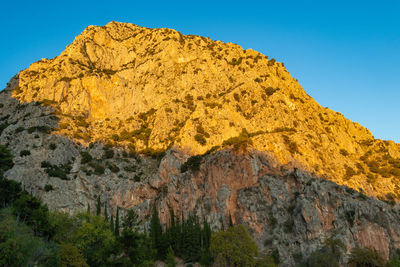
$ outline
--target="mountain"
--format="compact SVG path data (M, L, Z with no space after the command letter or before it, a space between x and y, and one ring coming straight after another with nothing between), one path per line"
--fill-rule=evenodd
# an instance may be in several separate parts
M126 23L112 22L103 27L89 26L56 58L39 60L12 78L0 95L0 143L7 145L16 157L14 167L5 174L7 178L19 181L52 208L71 212L85 209L89 203L93 208L97 196L111 208L135 208L144 219L149 214L154 203L158 208L162 222L168 222L170 207L178 214L192 212L207 219L215 230L227 223L230 215L233 222L248 225L259 246L267 251L275 247L286 265L292 265L295 255L308 255L332 235L338 236L349 248L356 245L371 246L383 252L386 258L396 249L400 248L399 209L395 203L400 197L399 184L400 172L400 145L393 142L375 139L367 129L336 112L321 106L308 95L282 64L251 49L243 50L239 45L212 40L201 36L185 35L170 29L149 29Z

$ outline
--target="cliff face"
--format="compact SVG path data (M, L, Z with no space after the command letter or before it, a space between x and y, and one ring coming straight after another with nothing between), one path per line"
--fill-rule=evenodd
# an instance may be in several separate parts
M169 208L173 208L176 214L194 212L207 218L215 229L226 223L230 213L234 222L247 224L263 250L277 249L287 265L293 264L293 255L308 255L327 238L337 236L349 247L357 245L377 247L386 257L399 246L399 209L367 195L391 201L399 198L400 146L392 141L375 140L367 129L316 103L289 74L283 65L255 51L197 36L184 36L171 29L148 29L129 24L111 22L103 27L89 26L59 57L34 63L11 80L6 89L0 93L0 143L8 146L15 156L15 166L6 173L7 178L19 181L52 208L73 211L85 209L89 202L93 208L97 195L111 207L135 208L144 219L149 215L153 204L157 203L163 223L168 220ZM198 154L190 162L188 170L180 170L190 156Z

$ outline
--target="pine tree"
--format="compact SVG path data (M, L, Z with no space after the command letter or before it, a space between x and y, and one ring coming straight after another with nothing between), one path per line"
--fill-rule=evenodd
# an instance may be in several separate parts
M229 214L229 227L233 227L233 223L232 218L230 212Z
M172 251L171 245L168 249L167 256L166 254L166 259L167 267L175 267L176 265L176 263L173 250Z
M117 236L118 238L119 234L119 229L120 231L119 226L119 207L117 207L116 217L115 222L115 231L114 229L115 236Z
M108 221L108 215L106 203L104 203L104 217L105 221Z
M114 218L112 213L111 212L110 223L110 229L113 234L115 230L114 225Z
M98 196L97 200L96 211L96 215L99 216L101 215L101 203L100 196Z
M152 244L153 250L154 248L157 252L157 257L158 259L162 259L165 254L163 248L163 242L164 244L162 229L159 218L157 209L156 208L154 204L153 211L153 212L150 224L150 237Z

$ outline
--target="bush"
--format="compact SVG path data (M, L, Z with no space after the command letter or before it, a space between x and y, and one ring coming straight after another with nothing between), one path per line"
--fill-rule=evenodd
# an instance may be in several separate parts
M20 150L20 155L21 157L31 155L31 152L28 150L22 150L21 152Z
M25 130L25 128L21 126L17 128L16 127L15 133L19 133Z
M49 184L46 184L44 188L45 191L48 192L53 190L53 186Z
M252 142L246 129L243 128L241 133L239 136L230 138L226 140L223 142L223 146L228 146L233 145L234 149L237 150L240 148L247 147L247 146L252 144Z
M104 147L103 151L104 150L103 158L108 159L110 159L114 157L114 153L113 149L109 149L111 148Z
M344 156L348 156L349 154L349 152L348 151L344 149L340 149L339 153L340 151L340 155L341 154Z
M67 176L70 172L72 168L70 165L66 164L58 166L57 165L53 165L46 161L41 162L41 166L43 169L44 167L47 174L52 177L57 177L62 179L63 180L69 180Z
M11 152L4 146L2 145L0 145L0 174L5 171L12 168L14 164L13 163Z
M181 169L181 173L183 173L187 171L187 170L196 171L200 170L201 160L202 162L202 156L200 155L196 155L191 157L183 164L182 163Z
M206 140L204 136L202 134L198 133L199 134L196 134L194 138L197 142L203 146L205 145L207 141Z
M57 146L55 145L57 144L51 143L50 143L49 147L51 150L55 150Z
M85 164L90 162L90 160L91 162L93 158L91 157L93 156L89 155L91 154L85 151L84 151L80 153L81 155L81 164Z
M384 260L377 250L373 249L364 248L360 248L356 247L351 250L350 258L348 262L348 263L350 267L361 267L365 266L378 267L383 267L385 266L385 262Z
M95 174L100 175L104 174L105 170L105 169L101 164L100 166L99 164L95 166L94 171Z

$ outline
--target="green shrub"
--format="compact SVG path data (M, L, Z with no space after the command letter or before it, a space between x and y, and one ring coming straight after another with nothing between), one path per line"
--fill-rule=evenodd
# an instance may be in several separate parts
M233 145L234 149L237 150L240 148L242 148L247 147L247 146L252 144L252 140L250 139L249 134L246 129L243 128L242 131L239 136L230 138L224 141L223 142L223 146L229 146Z
M14 164L13 161L11 152L5 146L1 145L0 146L0 175L7 170L12 168Z
M266 89L265 87L265 94L268 96L270 96L274 94L278 89L275 89L271 87L267 87Z
M104 147L103 150L104 151L103 158L108 159L110 159L114 157L114 153L113 149L106 147Z
M181 173L183 173L189 170L193 171L197 171L200 170L200 166L202 161L202 156L200 155L196 155L191 157L186 161L186 162L182 164L181 169Z
M16 127L15 133L19 133L25 130L25 128L21 126L17 128Z
M340 155L341 154L344 156L348 156L349 154L349 152L348 151L344 149L340 149L339 153L340 151Z
M365 266L378 267L385 267L385 262L383 258L379 252L377 250L373 249L354 247L351 251L350 257L348 263L350 267L361 267Z
M48 192L53 190L53 186L49 184L46 184L44 188L45 191Z
M293 218L288 218L284 223L284 232L287 233L292 233L294 229L294 222Z
M94 169L94 173L98 175L100 175L104 174L105 170L105 169L102 165L98 164L97 164Z
M85 151L83 151L79 154L81 154L81 164L85 164L90 162L90 160L91 162L93 158L91 157L93 156L89 155L91 154Z
M45 161L44 160L41 164L41 166L43 169L44 167L47 174L52 177L57 177L63 180L69 180L67 176L70 172L72 168L69 164L60 165L60 166L50 164L49 162Z
M22 150L21 152L20 150L20 155L21 157L30 155L32 153L28 150Z
M119 141L119 135L117 134L113 134L111 137L112 140L115 141Z
M207 142L205 138L202 134L199 133L195 135L194 139L200 144L204 146L206 143Z
M346 164L345 163L344 167L346 171L344 179L345 178L347 180L351 178L352 176L356 175L356 171L352 168Z
M49 147L51 150L55 150L57 146L56 145L55 143L50 143Z

